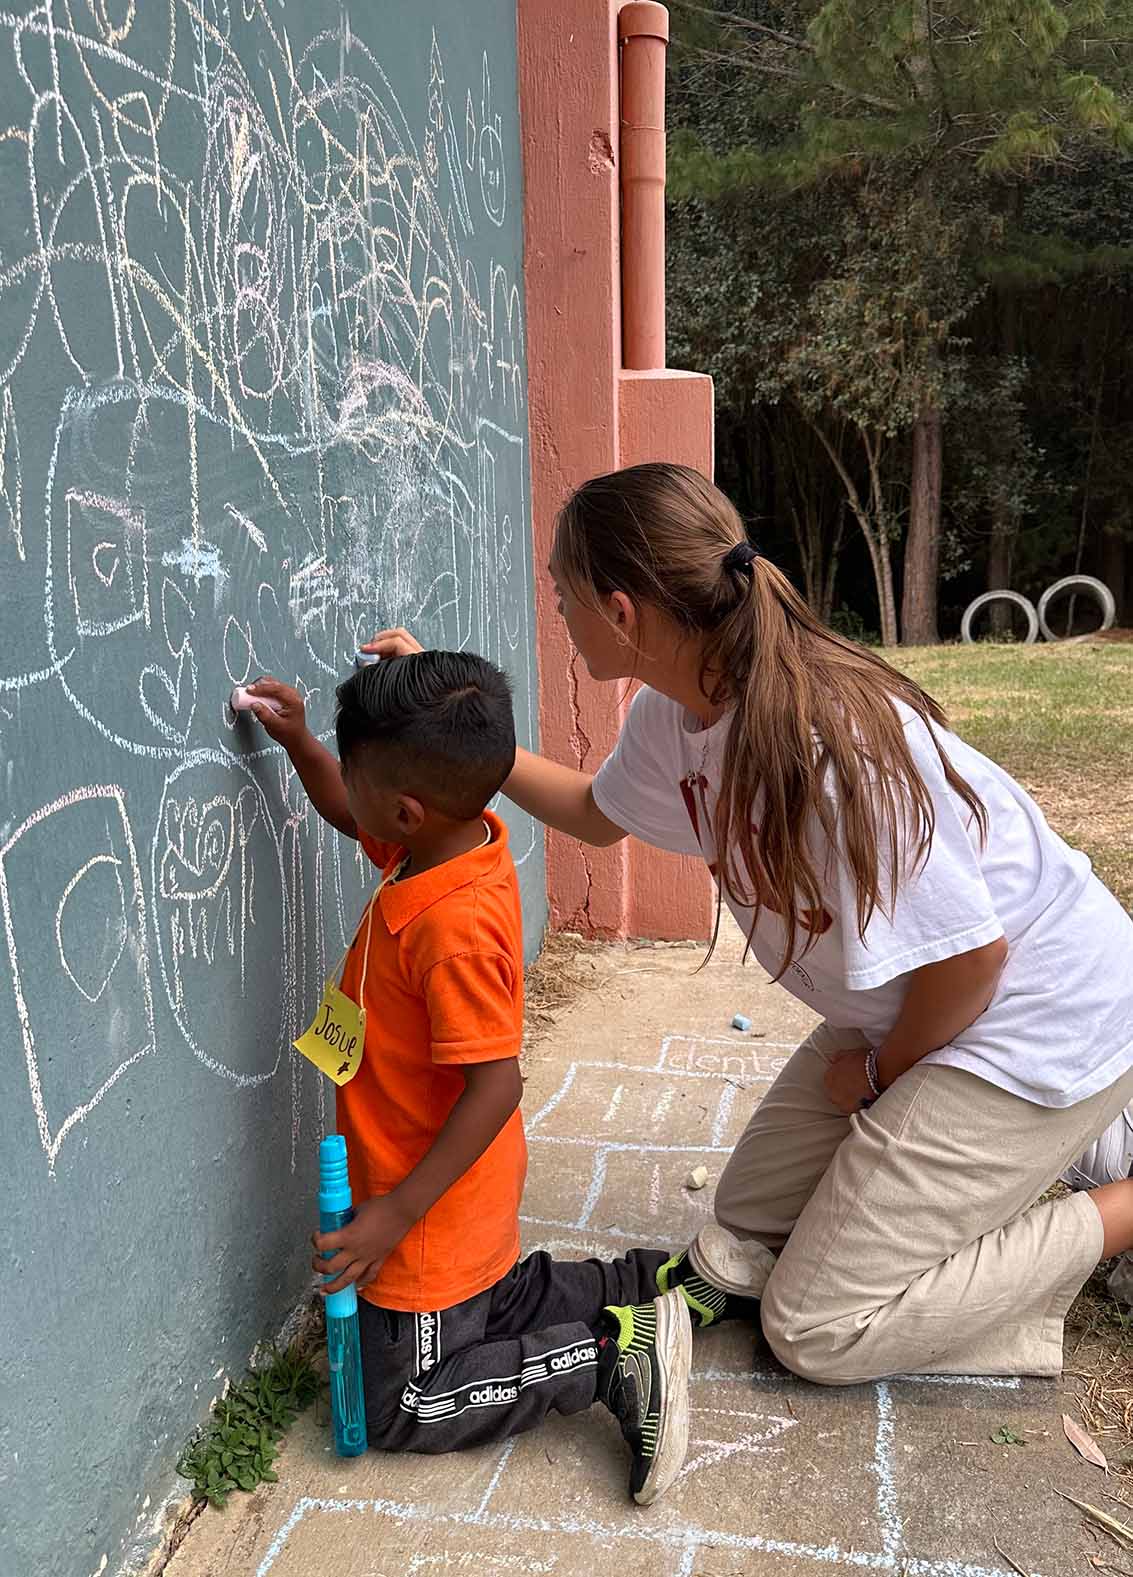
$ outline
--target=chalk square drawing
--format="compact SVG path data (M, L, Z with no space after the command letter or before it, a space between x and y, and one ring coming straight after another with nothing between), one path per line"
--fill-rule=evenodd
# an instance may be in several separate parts
M597 1151L595 1172L587 1193L585 1226L604 1230L607 1223L616 1223L620 1240L680 1249L710 1220L714 1188L729 1152L722 1147L698 1149L693 1146L661 1146L652 1149ZM689 1172L702 1164L708 1173L710 1183L701 1190L689 1190L685 1185Z
M613 1141L655 1147L671 1138L687 1146L717 1147L739 1133L763 1087L752 1083L749 1095L742 1080L709 1075L669 1076L650 1068L610 1068L578 1063L569 1090L545 1115L535 1114L529 1125L541 1137L593 1143ZM586 1138L579 1134L579 1112L587 1113Z
M67 528L67 576L75 613L76 633L80 636L107 636L138 622L149 625L149 595L144 512L120 500L83 490L71 489L66 494Z
M521 1220L526 1234L528 1228L555 1228L581 1232L587 1229L587 1222L593 1215L590 1192L596 1169L603 1171L602 1153L591 1146L539 1142L537 1135L528 1133L529 1167L523 1196ZM595 1222L589 1230L602 1233L612 1224L607 1217Z
M144 892L132 832L120 788L95 784L74 789L29 816L0 849L0 904L32 1105L49 1172L54 1176L60 1149L71 1130L92 1112L128 1069L155 1048L153 1006L149 976Z
M890 1381L894 1459L914 1469L901 1475L901 1513L906 1545L945 1567L958 1550L986 1550L989 1512L1006 1531L1021 1508L1032 1505L1037 1474L1034 1460L1027 1450L991 1446L990 1436L1007 1420L1023 1418L1056 1420L1061 1407L1056 1404L1058 1381L1004 1376L969 1377L929 1376ZM980 1441L981 1449L957 1449L957 1438ZM938 1486L948 1483L947 1512L943 1516ZM1004 1538L1005 1547L1011 1550L1016 1540ZM1029 1564L1015 1548L1022 1565ZM1078 1494L1065 1482L1060 1487ZM949 1422L942 1428L942 1414ZM988 1441L988 1455L981 1447Z
M279 1577L355 1577L362 1570L370 1577L535 1577L547 1573L557 1577L594 1577L609 1570L602 1557L609 1553L597 1548L591 1539L557 1540L552 1550L542 1529L513 1537L491 1525L484 1529L469 1516L450 1520L428 1520L419 1504L410 1503L407 1516L399 1517L400 1503L392 1496L384 1502L311 1499L300 1502L294 1528L285 1544L260 1571ZM365 1565L360 1565L360 1551L365 1537ZM363 1517L367 1534L357 1525Z

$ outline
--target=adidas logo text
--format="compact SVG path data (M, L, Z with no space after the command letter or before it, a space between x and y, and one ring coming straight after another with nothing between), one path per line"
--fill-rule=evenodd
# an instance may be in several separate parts
M470 1392L470 1400L473 1404L498 1403L514 1401L518 1398L518 1389L514 1386L490 1385Z
M557 1355L550 1360L550 1365L553 1370L561 1372L570 1370L581 1364L596 1361L597 1351L594 1346L588 1346Z

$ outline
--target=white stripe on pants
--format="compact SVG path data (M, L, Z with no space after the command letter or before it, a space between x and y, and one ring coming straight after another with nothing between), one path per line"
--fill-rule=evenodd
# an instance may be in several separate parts
M721 1282L760 1298L763 1328L772 1350L793 1372L823 1384L857 1383L896 1373L1056 1374L1062 1369L1062 1319L1101 1256L1102 1219L1085 1193L1037 1204L1043 1192L1133 1098L1133 1069L1110 1088L1069 1108L1041 1107L955 1068L922 1063L903 1075L867 1110L848 1117L832 1105L822 1083L827 1064L839 1051L863 1046L862 1036L822 1025L799 1047L757 1110L724 1170L715 1197L715 1218L726 1234L707 1228L692 1247L693 1263L712 1281L714 1258ZM719 1247L728 1235L766 1245L779 1256L751 1254L751 1285L734 1286L735 1260Z

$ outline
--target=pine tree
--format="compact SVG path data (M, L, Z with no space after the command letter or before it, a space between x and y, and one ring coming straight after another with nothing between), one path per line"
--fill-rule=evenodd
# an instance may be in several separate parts
M938 221L943 233L963 205L1002 198L1038 167L1072 159L1085 144L1099 141L1126 157L1133 153L1133 0L900 0L829 0L775 5L741 0L739 10L721 11L686 0L674 0L688 58L741 71L763 119L775 122L780 134L764 145L742 143L722 150L685 137L673 147L673 190L711 196L758 188L780 192L833 177L864 182L880 170L904 186L930 250ZM937 640L936 588L941 522L945 373L941 367L952 325L925 306L927 327L918 353L924 376L922 395L911 418L911 479L902 607L902 637L909 645Z

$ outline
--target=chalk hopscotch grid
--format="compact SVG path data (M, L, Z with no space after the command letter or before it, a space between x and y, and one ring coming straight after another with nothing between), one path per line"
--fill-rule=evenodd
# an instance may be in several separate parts
M887 1381L873 1386L877 1419L872 1471L877 1483L876 1502L882 1545L881 1550L850 1550L834 1542L820 1545L692 1524L656 1525L641 1517L611 1523L577 1516L543 1517L492 1512L489 1504L517 1443L510 1439L502 1450L487 1490L474 1511L441 1512L428 1503L396 1501L382 1498L301 1497L274 1537L257 1570L257 1577L269 1577L295 1528L310 1514L359 1514L387 1518L399 1524L418 1522L439 1529L472 1527L512 1534L547 1534L604 1543L614 1540L653 1544L679 1558L677 1571L691 1574L701 1546L738 1552L772 1554L800 1564L894 1573L909 1577L1012 1577L1002 1569L956 1559L920 1558L901 1554L903 1524L898 1510L893 1451L893 1402ZM733 1380L747 1380L747 1375L728 1375Z
M776 1555L801 1566L834 1567L899 1574L903 1577L1012 1577L1001 1568L955 1558L916 1557L903 1553L904 1528L896 1474L894 1385L965 1387L997 1391L1020 1389L1019 1377L914 1375L878 1382L871 1387L875 1412L873 1451L867 1468L873 1480L880 1549L854 1550L833 1542L817 1544L688 1523L656 1525L639 1516L616 1523L570 1515L540 1517L491 1511L491 1502L519 1442L513 1437L503 1447L476 1510L442 1511L428 1503L380 1498L302 1497L276 1533L257 1570L257 1577L269 1577L295 1529L307 1516L318 1513L371 1515L400 1523L424 1523L435 1529L476 1527L511 1534L542 1534L604 1542L615 1540L654 1544L672 1557L677 1574L692 1577L698 1553L704 1546L743 1553ZM731 1153L726 1145L672 1145L606 1141L589 1136L540 1135L539 1127L571 1093L580 1070L596 1070L619 1074L719 1080L734 1098L738 1092L727 1073L712 1069L686 1070L669 1066L671 1052L679 1042L694 1047L727 1047L733 1056L753 1049L751 1044L729 1039L673 1034L664 1037L656 1061L642 1065L606 1060L572 1060L556 1090L528 1121L528 1138L534 1143L588 1147L595 1151L591 1181L580 1217L570 1222L524 1222L576 1230L587 1228L604 1179L606 1157L612 1153ZM781 1426L773 1434L723 1446L720 1442L694 1441L690 1447L716 1447L716 1451L686 1464L686 1473L740 1451L756 1455L796 1421L741 1409L693 1408L691 1413L726 1413ZM693 1382L739 1384L760 1391L782 1384L779 1376L708 1367L694 1370ZM754 1048L790 1053L797 1043L759 1040ZM642 1236L608 1228L592 1229L599 1240ZM767 1076L748 1073L744 1085L754 1087L771 1082ZM612 1119L621 1103L615 1092L605 1116ZM577 1245L543 1243L533 1245L547 1249ZM533 1558L530 1570L543 1569Z
M731 1039L671 1034L662 1038L657 1060L643 1065L603 1059L572 1061L567 1067L560 1085L525 1125L529 1144L588 1149L594 1152L591 1176L579 1216L571 1221L520 1214L523 1225L576 1230L587 1229L606 1183L608 1158L614 1153L648 1154L730 1155L731 1146L721 1143L739 1091L725 1071L673 1067L669 1061L675 1045L682 1044L698 1047L728 1048L730 1062L740 1061L754 1049L789 1054L798 1043L760 1039L747 1042ZM580 1069L618 1073L630 1076L656 1075L678 1080L719 1080L724 1083L708 1143L682 1144L606 1140L588 1135L551 1135L539 1132L541 1126L572 1091ZM642 1233L604 1226L600 1235L611 1239L642 1242ZM745 1072L745 1086L756 1090L767 1087L775 1070L769 1073ZM603 1121L612 1121L619 1107L624 1085L617 1085ZM654 1111L654 1121L660 1124L672 1099L666 1103L664 1091Z

